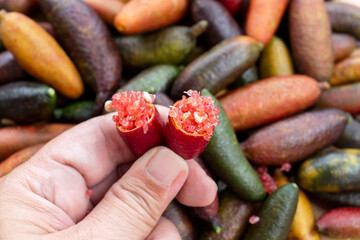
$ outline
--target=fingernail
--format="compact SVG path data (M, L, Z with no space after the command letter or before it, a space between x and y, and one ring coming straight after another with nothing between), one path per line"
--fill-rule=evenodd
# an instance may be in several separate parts
M157 152L155 153L149 162L146 168L148 175L163 185L171 186L171 185L178 176L184 169L186 165L185 161L180 157L167 148L162 148Z

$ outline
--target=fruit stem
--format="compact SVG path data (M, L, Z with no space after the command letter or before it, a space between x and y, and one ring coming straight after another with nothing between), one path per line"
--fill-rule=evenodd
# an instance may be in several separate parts
M330 88L330 84L327 82L318 82L318 85L321 91L324 91L329 89Z
M220 221L218 217L216 215L215 217L211 217L209 220L214 230L217 234L221 233L222 230Z
M190 32L193 37L197 37L206 31L208 27L208 22L205 20L201 20L191 27Z

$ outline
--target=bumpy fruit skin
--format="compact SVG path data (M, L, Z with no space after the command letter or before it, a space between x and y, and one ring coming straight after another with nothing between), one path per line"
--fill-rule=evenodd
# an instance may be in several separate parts
M249 68L237 79L230 85L228 86L230 90L231 89L235 89L249 84L258 80L259 80L260 76L259 78L258 68L254 65L253 66Z
M174 200L168 206L164 212L163 216L170 220L175 226L177 229L180 235L181 239L186 240L196 240L196 234L194 226L189 217L183 206L178 203L178 202Z
M19 12L27 15L33 12L38 5L37 2L37 0L0 0L0 9L4 9L8 11L15 12Z
M154 147L159 146L164 144L164 126L159 113L154 105L150 105L154 108L154 112L152 116L149 120L146 125L147 130L144 129L144 127L138 127L132 130L122 130L117 124L117 129L119 134L124 140L127 145L137 158L141 156L150 149Z
M96 11L103 20L110 25L113 25L114 20L117 14L120 10L123 7L124 3L118 0L107 0L105 4L104 1L100 0L82 0L85 2Z
M219 219L222 224L222 229L220 233L218 233L213 230L207 229L201 232L200 240L238 240L246 229L248 220L250 216L254 213L256 208L254 204L247 202L236 196L228 189L220 193Z
M125 85L120 88L117 92L128 91L144 91L150 93L155 94L162 92L167 92L169 88L183 69L183 67L178 67L174 65L168 64L159 64L161 65L156 65L147 69L146 69L128 81Z
M98 115L102 112L104 104L118 88L121 78L122 67L121 63L121 59L118 52L109 30L103 21L94 10L81 0L39 0L40 6L46 17L53 27L56 33L57 38L75 63L85 83L91 87L97 94L96 101L96 105L94 109L94 115Z
M207 90L203 89L201 92L201 96L209 96L213 98L216 107L220 108L219 121L219 125L215 127L213 135L202 156L204 160L217 177L226 183L229 188L236 194L244 200L252 202L257 202L263 200L266 195L262 184L259 178L253 168L245 157L239 146L235 133L229 121L218 100Z
M328 153L316 155L302 163L298 171L297 178L299 185L304 189L311 192L326 192L330 193L351 192L360 191L360 185L359 175L360 171L360 149L344 149Z
M347 208L339 208L331 210L322 215L318 220L316 224L317 227L320 232L325 235L333 238L350 239L360 239L360 227L359 229L360 221L360 208Z
M265 47L260 59L260 72L261 78L266 78L280 76L294 75L294 69L292 60L288 49L286 45L283 40L275 36L274 36L267 46Z
M340 148L360 148L360 124L359 122L355 120L350 116L346 127L343 133L334 145Z
M227 39L216 45L210 50L199 57L184 69L184 70L175 81L171 90L171 97L176 100L181 98L183 92L189 89L200 90L204 88L208 89L213 94L215 94L236 80L243 73L257 61L263 48L262 44L247 36L239 36L233 38Z
M341 60L345 58L350 55L352 51L356 48L356 39L350 35L346 34L334 33L332 35L332 39L334 55L334 60L337 61Z
M14 56L19 65L32 76L39 80L49 84L62 94L70 98L77 98L81 96L84 90L84 87L80 76L75 66L65 52L56 41L56 40L34 21L21 13L12 12L10 13L2 14L0 32L3 42L6 47Z
M115 16L114 25L119 32L123 34L134 34L147 32L156 30L171 24L181 19L185 14L188 6L189 0L174 0L170 1L156 0L132 0L123 6L119 13Z
M204 41L210 46L213 46L226 39L238 36L242 34L240 27L236 21L232 16L226 9L222 4L215 0L193 0L191 4L191 8L192 18L195 22L199 21L204 20L208 21L209 26L203 37Z
M355 6L350 4L342 3L326 2L326 6L330 21L332 29L335 32L347 33L352 35L358 40L360 40L360 7Z
M331 88L321 93L321 94L315 105L319 107L330 108L337 108L349 113L356 114L360 112L360 83L354 83L352 84L348 84Z
M338 85L342 85L347 83L358 82L360 81L360 57L356 57L352 58L348 58L341 61L335 65L333 76L331 79L330 84L334 86Z
M95 102L91 100L87 100L89 101L84 101L74 102L61 109L59 108L54 110L54 115L56 119L64 122L73 123L79 123L87 120L93 117L93 111L95 104Z
M0 119L8 119L13 121L18 124L29 124L48 120L54 110L56 103L56 93L54 89L45 84L37 82L17 81L0 86Z
M360 207L360 193L358 192L351 192L333 193L329 193L323 192L325 193L313 193L316 198L339 207L343 206Z
M246 34L251 37L262 43L266 46L270 41L277 29L281 21L283 15L287 7L289 0L269 0L265 1L261 0L251 0L249 4L247 17L246 24Z
M235 131L239 131L253 128L282 118L289 115L299 112L313 105L321 93L317 82L313 79L306 76L298 75L293 75L289 76L274 77L261 80L236 89L228 93L220 98L220 102L230 120Z
M331 32L331 28L324 1L322 0L290 0L289 13L290 41L295 65L298 73L310 76L318 81L330 81L332 75L334 58L332 49Z
M125 67L127 70L134 71L143 69L147 67L159 64L170 64L179 65L184 61L186 57L196 46L196 38L206 30L208 25L206 21L200 21L191 27L181 26L171 26L152 33L135 35L123 36L114 39L120 53Z
M290 229L293 218L295 214L297 205L298 203L299 189L297 185L293 183L288 183L279 188L267 198L256 215L260 217L260 221L258 223L252 224L247 228L245 233L242 239L245 240L283 240L287 239Z
M8 83L14 81L20 80L26 77L27 76L26 72L22 69L16 61L14 56L11 52L7 51L4 51L0 53L0 84L3 84Z
M335 109L326 109L322 110L314 110L299 114L276 122L259 129L252 134L246 141L241 144L243 150L251 162L259 165L274 166L279 166L286 162L292 163L300 161L314 153L335 142L340 136L346 127L347 121L347 115L342 111Z
M315 229L315 217L309 200L305 193L299 188L299 198L296 211L294 217L290 230L288 237L289 240L320 240L320 235ZM290 182L287 177L282 173L280 169L276 169L274 173L274 178L278 185L280 187Z

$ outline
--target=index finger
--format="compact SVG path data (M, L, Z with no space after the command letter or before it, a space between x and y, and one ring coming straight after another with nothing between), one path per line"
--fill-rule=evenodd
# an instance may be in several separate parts
M70 166L77 170L83 177L88 187L91 187L99 183L114 171L119 164L127 163L135 160L134 156L116 130L116 126L112 119L113 114L109 114L97 117L80 124L51 141L38 153L43 155L38 158L45 161L52 160L64 165ZM159 112L163 121L167 120L168 108L161 106L156 106Z

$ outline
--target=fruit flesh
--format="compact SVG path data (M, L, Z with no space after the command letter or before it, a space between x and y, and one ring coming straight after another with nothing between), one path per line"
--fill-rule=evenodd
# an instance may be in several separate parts
M205 140L210 141L215 126L219 124L217 117L220 111L217 107L214 106L214 102L210 96L206 98L200 95L197 91L190 90L185 93L191 97L187 98L183 96L182 100L178 101L172 108L169 112L169 116L173 118L178 127L187 133L191 134L200 135L204 135Z
M151 118L154 112L154 108L148 105L154 102L155 96L146 92L136 91L138 92L126 92L118 93L114 94L113 98L112 105L118 114L113 116L113 120L121 130L129 131L140 127L145 127L147 123Z

